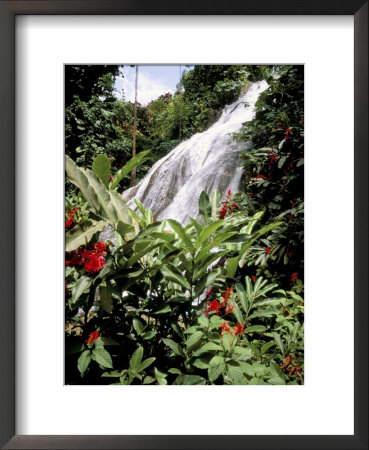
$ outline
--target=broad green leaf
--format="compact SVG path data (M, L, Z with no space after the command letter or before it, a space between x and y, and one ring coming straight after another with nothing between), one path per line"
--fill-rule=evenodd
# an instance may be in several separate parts
M247 313L248 309L248 304L247 295L243 287L240 283L238 283L234 286L236 287L236 291L238 295L238 297L241 303L241 305L245 313Z
M139 319L135 318L132 321L132 323L133 327L138 334L141 334L144 328L145 328L141 321Z
M209 352L212 351L220 351L221 349L220 345L216 344L212 342L208 342L202 346L193 353L194 356L197 356L203 353Z
M211 206L208 194L204 191L202 191L199 198L199 214L201 219L203 223L203 225L207 225L209 222L210 217L211 219Z
M172 311L171 307L169 305L165 305L165 306L153 312L153 314L164 314L168 313Z
M129 268L131 267L142 258L161 245L160 243L155 243L154 245L148 246L142 250L138 252L132 256L124 263L124 267Z
M75 303L84 292L89 289L92 283L92 279L90 277L82 275L78 280L72 289L72 302Z
M110 170L111 166L110 162L106 156L107 155L100 154L94 159L92 167L93 171L99 178L104 184L107 188L109 188L110 176Z
M100 365L107 368L112 368L112 362L111 357L107 350L103 348L95 348L92 352L92 359L98 363Z
M123 223L122 221L118 221L117 228L116 228L118 233L119 233L122 238L128 240L128 235L135 232L135 229L133 225L131 224Z
M199 343L203 336L203 332L202 331L198 331L193 334L186 340L185 344L187 348L187 351L190 351Z
M223 225L223 221L222 220L218 220L207 225L201 232L198 239L195 244L195 247L198 249L217 229Z
M80 356L78 359L77 364L78 369L80 372L82 377L83 377L90 363L91 359L91 354L90 350L85 350Z
M183 384L186 385L205 385L206 383L206 379L200 376L196 375L185 375L183 379Z
M265 343L261 348L261 355L264 355L269 349L270 348L276 345L276 342L272 341Z
M190 290L191 287L187 280L184 277L177 274L173 272L166 267L161 267L161 271L165 278L176 283L180 285L186 289Z
M226 277L229 278L234 278L235 275L238 267L238 262L239 258L238 257L234 257L230 259L229 259L227 263L226 270Z
M260 211L255 214L252 217L250 221L246 227L244 231L247 234L251 234L253 230L253 229L264 213L264 211Z
M266 327L262 325L254 325L246 328L246 332L248 333L255 332L261 333L265 331L266 331Z
M233 384L237 385L241 383L241 380L243 376L243 372L240 368L232 366L229 366L228 369L227 373L229 377L233 380Z
M186 246L192 254L194 251L194 247L190 237L186 232L182 225L178 222L174 220L171 219L167 219L167 222Z
M223 357L215 355L209 362L208 374L209 380L212 382L216 380L222 373L225 369L225 362Z
M149 340L153 338L157 333L153 330L146 332L142 334L143 339L145 340Z
M176 355L181 356L185 356L183 351L179 345L175 342L172 340L168 338L163 338L163 340L164 344L168 346Z
M209 365L209 361L208 361L204 358L196 358L191 364L196 367L200 369L208 369Z
M139 368L138 372L142 372L144 370L153 363L156 359L155 357L150 357L143 361L139 367Z
M138 372L138 370L141 364L143 355L143 347L138 347L131 357L129 365L131 370Z
M99 286L100 300L104 310L109 314L113 313L112 312L112 287L110 282L108 281L103 281Z
M189 220L192 226L197 230L198 234L200 234L203 228L203 226L196 220L191 217L190 216Z
M277 332L272 332L274 339L277 345L281 351L281 352L283 356L285 352L284 347L282 340L280 336Z
M148 150L149 151L144 151L139 153L127 163L113 176L114 180L110 185L110 189L116 189L122 179L127 175L136 167L141 164L146 160L148 159L148 154L151 152Z
M66 233L65 240L65 251L70 252L77 249L81 246L87 245L94 235L99 232L102 231L107 224L106 222L102 221L95 222L95 221L88 220L88 221L75 225L71 230Z

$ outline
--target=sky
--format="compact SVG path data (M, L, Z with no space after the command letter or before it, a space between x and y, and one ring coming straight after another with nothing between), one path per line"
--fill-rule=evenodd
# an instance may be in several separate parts
M143 105L147 105L151 101L168 92L174 93L177 85L180 79L180 69L182 73L190 69L186 67L177 65L157 65L153 66L147 65L139 65L138 74L138 102ZM124 91L124 100L134 102L135 72L135 67L124 66L120 69L123 74L124 78L116 78L115 86L116 92L115 94L117 98L122 98L122 88Z

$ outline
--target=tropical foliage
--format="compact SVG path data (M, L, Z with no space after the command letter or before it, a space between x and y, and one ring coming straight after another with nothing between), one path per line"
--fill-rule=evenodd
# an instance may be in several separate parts
M120 168L115 167L110 150L87 152L84 160L77 160L69 148L66 158L66 175L71 188L66 201L65 309L66 331L66 383L71 384L201 384L274 385L303 384L304 362L303 237L303 71L297 66L248 68L244 66L198 66L184 75L177 95L163 96L149 104L140 117L138 130L145 128L148 138L161 149L155 157L142 149L135 158L129 159L127 152ZM266 77L270 87L259 97L256 118L233 138L248 142L244 156L245 171L241 192L235 194L230 191L222 202L223 194L215 190L209 195L202 191L198 200L199 220L192 219L186 227L172 219L155 221L151 212L136 199L137 212L129 208L118 191L126 186L132 169L148 165L178 141L176 114L181 114L181 139L207 127L222 107L237 98L247 81ZM122 114L124 108L132 114L128 104L121 102L122 124L133 117ZM108 226L114 238L100 241L101 233ZM95 140L92 132L88 139Z

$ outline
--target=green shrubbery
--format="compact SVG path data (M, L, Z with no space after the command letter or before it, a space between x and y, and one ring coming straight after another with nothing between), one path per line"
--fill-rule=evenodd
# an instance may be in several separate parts
M68 156L66 160L67 180L74 185L77 193L67 197L66 208L66 384L303 384L304 350L303 249L303 72L300 67L286 66L251 71L252 77L267 76L270 87L258 98L256 118L241 130L235 138L245 141L252 140L252 148L243 154L245 171L240 194L229 193L224 202L220 203L220 193L214 190L209 197L204 191L198 200L199 220L192 219L186 227L173 220L154 221L151 213L136 200L137 212L130 210L116 189L134 167L148 161L149 155L143 152L115 173L108 158L102 154L93 159L92 170L78 166ZM99 235L107 224L111 227L115 236L114 242L99 242ZM162 112L170 103L169 99L162 99L163 107ZM159 127L156 139L161 140Z

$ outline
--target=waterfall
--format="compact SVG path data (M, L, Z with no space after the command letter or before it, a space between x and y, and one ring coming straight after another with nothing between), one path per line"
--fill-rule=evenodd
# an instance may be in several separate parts
M194 135L189 139L182 142L163 158L156 162L140 183L122 193L123 197L131 208L135 209L134 198L142 202L145 208L152 210L154 219L172 218L183 224L187 223L189 217L198 218L198 199L201 192L205 191L209 194L216 188L224 198L228 189L237 192L242 173L242 164L237 153L244 148L246 144L232 141L230 135L240 129L243 123L253 119L255 102L262 91L269 87L265 81L251 83L244 95L233 103L225 107L220 118L206 131Z

